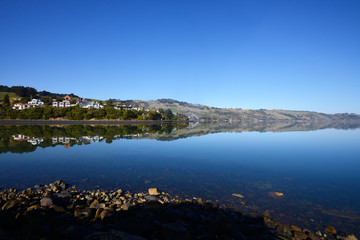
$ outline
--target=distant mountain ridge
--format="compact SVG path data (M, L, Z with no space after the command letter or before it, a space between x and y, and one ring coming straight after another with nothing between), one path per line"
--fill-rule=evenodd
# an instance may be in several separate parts
M295 122L318 122L327 123L335 121L356 122L360 121L360 115L358 114L341 113L337 114L328 114L309 111L277 110L279 109L271 110L262 109L256 110L247 110L239 108L232 109L228 108L220 108L212 107L200 104L194 104L167 98L163 98L156 100L129 100L109 99L116 103L120 103L151 110L161 109L170 109L175 113L185 114L190 120L195 121L207 122L218 121L234 122L253 123L278 121ZM37 97L54 95L58 97L64 96L67 94L53 93L45 91L38 92L35 88L19 86L8 87L0 84L0 92L15 92L19 96L28 96ZM77 95L71 94L72 97L78 97Z
M43 90L44 91L39 91L32 87L19 86L15 86L9 87L4 85L0 85L0 92L7 93L13 93L18 97L34 97L34 98L47 96L62 97L69 95L72 97L79 97L73 94L74 93L66 94L54 93Z
M135 106L151 109L157 109L161 108L166 109L170 109L176 113L181 113L187 115L191 120L208 122L207 121L231 121L252 122L286 121L305 122L321 122L344 121L360 121L360 115L356 114L343 113L341 114L328 114L309 111L277 110L268 110L264 109L254 110L247 110L239 108L235 109L219 108L198 104L193 104L181 101L170 99L160 99L156 100L151 100L147 101L141 100L131 100L121 101L121 102Z

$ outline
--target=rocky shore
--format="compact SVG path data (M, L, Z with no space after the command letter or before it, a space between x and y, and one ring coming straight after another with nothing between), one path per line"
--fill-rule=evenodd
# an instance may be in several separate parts
M357 240L353 234L337 232L334 227L328 226L321 231L312 232L293 225L285 225L272 218L267 212L258 217L253 217L243 214L239 211L227 208L210 201L205 201L199 198L185 199L162 192L155 188L151 188L146 192L132 194L121 190L109 191L111 192L97 190L91 191L79 191L65 182L59 180L48 185L40 185L21 191L14 189L5 189L0 192L0 239L8 240L17 239L75 239L98 240L131 240L154 239L185 240L196 239L200 240L225 239L308 239L316 240L329 239Z

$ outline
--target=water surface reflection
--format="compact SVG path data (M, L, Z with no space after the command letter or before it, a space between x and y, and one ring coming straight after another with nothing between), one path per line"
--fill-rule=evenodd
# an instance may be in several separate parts
M48 183L58 179L63 179L81 188L103 188L107 189L122 188L137 192L155 186L169 192L181 195L185 197L197 196L242 208L240 201L232 196L232 193L240 193L246 196L245 200L252 209L262 211L269 209L271 213L282 221L294 223L309 228L322 227L331 224L350 232L359 233L360 219L360 157L360 130L355 126L333 125L331 130L322 125L323 130L308 131L318 129L312 124L301 124L279 123L249 126L250 125L224 124L159 125L119 126L1 126L0 157L0 187L12 187L25 188L41 183ZM281 198L273 198L269 192L282 192L285 196Z

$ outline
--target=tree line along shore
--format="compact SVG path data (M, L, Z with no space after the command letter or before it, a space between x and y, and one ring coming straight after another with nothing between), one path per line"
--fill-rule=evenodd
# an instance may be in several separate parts
M189 118L183 114L175 114L169 109L147 109L131 107L123 104L114 104L110 99L104 102L94 102L88 99L83 99L73 94L68 95L52 93L45 91L38 92L35 88L19 86L8 87L0 85L0 91L3 97L0 101L0 119L21 119L62 120L135 120L147 120L158 121L162 120L175 121L185 121ZM58 107L54 107L54 103L58 103ZM16 104L22 104L17 107Z
M162 120L177 121L188 121L188 116L181 114L173 114L170 109L166 110L161 109L148 111L140 110L123 110L125 109L118 110L111 107L105 107L101 109L88 108L82 108L78 106L62 108L56 108L49 106L41 106L28 109L19 110L8 108L3 103L0 107L0 119L16 119L61 120L134 120L154 120L158 121Z

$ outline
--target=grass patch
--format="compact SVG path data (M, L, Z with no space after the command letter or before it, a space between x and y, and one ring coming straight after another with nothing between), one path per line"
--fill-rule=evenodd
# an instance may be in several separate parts
M0 100L3 100L6 94L10 95L9 96L9 98L15 98L19 97L15 95L17 94L13 92L0 92Z

